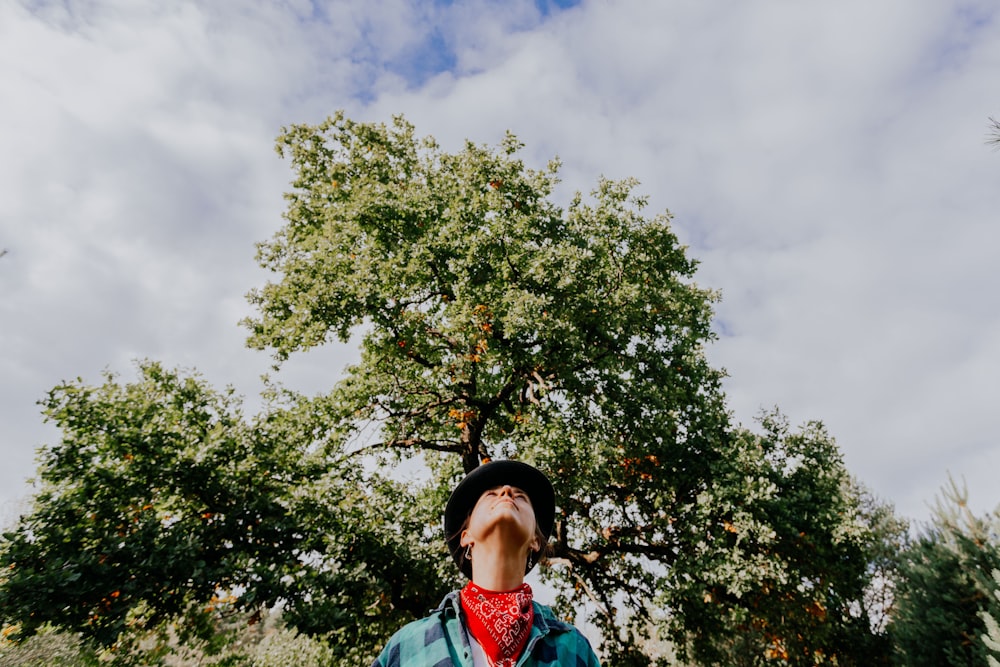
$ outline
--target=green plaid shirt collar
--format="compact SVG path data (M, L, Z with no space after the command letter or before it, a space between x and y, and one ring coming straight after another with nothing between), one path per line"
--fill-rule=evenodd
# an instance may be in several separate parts
M447 595L439 606L426 617L406 625L392 637L372 667L473 667L469 636L464 624L457 590ZM572 626L556 618L549 607L534 602L534 623L526 646L518 662L518 667L599 667L599 663L588 641Z

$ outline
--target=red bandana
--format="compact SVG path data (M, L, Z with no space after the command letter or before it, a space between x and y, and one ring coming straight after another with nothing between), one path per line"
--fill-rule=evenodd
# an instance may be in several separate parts
M513 667L517 659L527 642L533 622L532 590L526 583L511 591L505 592L487 591L470 582L461 590L460 598L470 632L482 647L491 665L498 667Z

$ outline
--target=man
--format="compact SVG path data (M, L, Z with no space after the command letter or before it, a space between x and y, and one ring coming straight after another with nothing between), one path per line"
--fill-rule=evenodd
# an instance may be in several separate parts
M456 486L445 508L444 533L453 559L470 582L459 591L450 592L439 607L428 616L404 626L391 639L372 667L553 667L560 664L575 667L600 667L588 640L573 626L557 619L550 609L533 601L531 588L523 579L542 555L553 526L555 509L553 488L545 475L532 466L517 461L497 461L480 465Z

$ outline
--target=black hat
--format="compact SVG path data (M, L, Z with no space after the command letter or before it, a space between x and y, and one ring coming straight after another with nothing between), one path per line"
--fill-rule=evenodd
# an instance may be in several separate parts
M462 559L460 543L462 526L483 493L489 489L504 485L509 485L521 489L529 496L534 512L537 525L547 541L552 531L554 519L554 491L547 477L534 467L522 462L505 460L488 462L479 466L470 473L456 486L445 508L444 530L449 549L456 563L468 578L472 579L472 567L470 561ZM535 560L529 558L527 572L533 565Z

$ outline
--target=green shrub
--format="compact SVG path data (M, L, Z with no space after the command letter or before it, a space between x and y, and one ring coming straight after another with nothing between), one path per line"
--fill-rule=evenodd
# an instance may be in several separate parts
M331 647L321 639L310 637L299 633L293 629L282 628L266 635L254 649L249 664L253 667L285 667L289 665L296 665L300 667L331 667L334 657Z
M86 646L78 635L60 631L50 626L43 626L37 633L21 643L6 642L0 645L0 663L5 667L95 667L99 662L94 652Z

